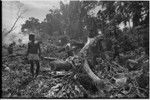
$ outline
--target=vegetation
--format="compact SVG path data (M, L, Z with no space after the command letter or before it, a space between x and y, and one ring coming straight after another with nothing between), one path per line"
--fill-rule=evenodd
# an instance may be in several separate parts
M21 47L14 47L14 51L12 55L7 55L7 49L3 47L2 70L2 97L7 98L7 97L32 98L149 98L149 26L149 1L70 1L69 4L65 4L62 2L60 2L60 9L50 9L44 20L40 23L38 19L32 17L25 21L21 29L23 33L28 33L32 32L37 34L39 40L43 42L41 43L42 55L43 57L40 62L41 64L41 69L40 75L36 78L32 78L30 74L30 67L25 56L24 56L28 47L25 45ZM68 58L66 52L57 52L65 46L68 42L72 45L79 48L75 50L75 56ZM103 50L98 51L99 46L94 49L90 49L97 44L100 39L101 41ZM100 8L95 16L91 11L99 6ZM97 64L93 66L93 60L95 55L100 55L96 57ZM122 30L120 27L121 25L124 26ZM54 61L49 61L53 59L51 58L55 58ZM98 34L101 32L103 34Z

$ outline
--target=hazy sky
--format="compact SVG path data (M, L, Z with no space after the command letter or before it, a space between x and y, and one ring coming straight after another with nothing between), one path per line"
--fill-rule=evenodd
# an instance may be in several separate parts
M1 27L7 28L9 30L13 24L16 19L17 16L16 15L18 10L17 5L23 5L23 9L27 9L27 11L23 16L23 18L18 21L16 25L16 29L14 31L18 38L23 38L23 36L19 36L18 33L19 31L20 33L21 25L26 22L24 21L30 18L28 17L33 17L37 18L41 21L43 21L43 18L44 20L46 14L48 14L50 8L51 9L59 8L59 4L60 0L45 0L39 1L41 0L16 0L18 1L10 0L2 0L2 24L3 26ZM97 12L100 8L101 10L101 7L96 7L93 11L95 16ZM62 1L65 3L67 3L70 1L68 0L61 0ZM25 37L26 39L28 38L26 37ZM123 26L122 24L121 26Z
M33 1L25 0L20 0L16 2L17 1L8 1L4 0L6 1L2 1L2 21L3 27L7 27L9 29L12 24L14 23L16 16L16 14L18 10L16 4L22 4L24 5L23 8L28 10L23 16L24 18L19 20L17 23L17 27L15 31L16 32L18 32L20 30L21 24L23 24L25 21L26 20L30 17L34 17L39 19L41 22L45 17L45 16L48 12L50 8L59 8L59 1L61 0L51 0L45 1L47 0L42 1L32 0ZM63 0L63 2L69 1L67 0Z
M17 23L17 28L13 31L15 32L19 32L21 27L21 23L22 25L29 17L33 17L37 18L41 21L43 21L43 18L44 20L46 14L48 14L49 10L49 9L53 8L51 9L59 8L59 4L60 0L43 0L42 1L38 0L20 0L16 1L10 0L2 0L2 23L3 27L6 27L7 29L11 29L10 28L13 24L17 16L16 15L16 14L18 10L17 6L15 5L19 4L23 5L23 8L26 9L27 9L27 11L23 16L24 18L19 20ZM62 1L65 3L69 2L69 0L61 0ZM96 11L98 11L97 8L100 9L98 6L96 9Z
M30 18L28 17L33 17L37 18L41 21L43 21L43 18L44 20L46 14L48 14L49 10L50 9L59 8L59 4L60 0L46 0L42 1L44 0L39 1L41 0L31 0L33 1L27 0L19 0L15 1L9 0L3 0L2 3L2 27L6 28L8 30L10 29L16 19L17 15L16 15L18 10L17 5L23 5L23 9L27 9L27 12L24 14L22 19L19 19L19 20L16 25L16 29L10 34L6 37L4 38L4 42L7 44L11 43L13 41L17 41L19 38L23 40L23 43L27 43L28 41L28 35L18 34L19 33L21 29L21 25L26 22L24 21ZM67 0L61 0L62 1L65 3L69 1ZM11 39L12 35L16 36L14 37L16 38Z

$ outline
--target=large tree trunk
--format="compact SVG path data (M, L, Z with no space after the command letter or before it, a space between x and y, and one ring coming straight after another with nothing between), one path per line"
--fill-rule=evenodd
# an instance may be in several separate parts
M98 82L102 80L98 77L98 75L97 77L91 69L86 58L85 59L87 51L91 45L93 45L96 41L97 43L97 40L101 38L100 34L99 36L92 38L88 38L87 42L84 47L83 47L79 53L80 56L81 54L84 58L84 66L83 67L84 69L92 80L95 82Z
M88 38L88 40L84 47L82 48L78 55L79 56L83 58L84 60L83 68L87 74L93 81L94 82L97 84L101 83L99 84L103 85L102 84L100 84L104 82L96 75L94 73L91 69L86 58L86 53L90 46L94 44L92 43L98 42L96 41L102 37L100 36L98 36L94 38ZM66 60L67 61L58 60L57 58L57 60L50 62L50 66L51 65L53 70L58 71L65 70L69 70L73 69L73 67L71 63Z
M92 45L100 39L101 39L102 36L98 35L100 36L98 36L94 38L88 38L88 40L84 47L83 47L79 53L79 56L81 54L84 58L84 63L83 67L86 72L88 75L93 81L96 85L98 89L105 89L106 88L104 80L101 79L96 75L95 74L91 69L86 58L85 58L87 51L91 45Z
M97 83L98 82L102 81L101 80L98 76L96 76L92 70L90 68L87 60L85 58L83 69L84 67L84 69L92 80Z

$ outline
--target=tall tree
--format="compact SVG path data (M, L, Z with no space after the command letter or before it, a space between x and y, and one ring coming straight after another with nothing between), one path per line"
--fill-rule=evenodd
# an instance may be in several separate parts
M26 21L23 25L22 23L21 31L24 32L26 30L33 32L36 32L38 30L39 31L40 30L40 26L39 19L33 18L35 17L30 17L28 21L27 19Z

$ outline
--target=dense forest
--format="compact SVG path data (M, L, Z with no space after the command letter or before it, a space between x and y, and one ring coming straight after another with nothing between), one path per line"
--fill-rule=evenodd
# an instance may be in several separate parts
M61 0L60 3L60 8L56 9L50 9L44 20L40 22L38 18L31 17L25 21L21 28L22 34L26 34L35 33L37 41L40 41L40 46L42 54L40 62L40 74L35 78L31 77L30 70L30 65L25 55L27 51L27 44L16 45L15 43L11 44L13 52L7 52L11 47L3 44L2 51L2 97L5 98L149 98L149 1L84 1L71 1L65 5ZM68 56L68 52L72 51L74 55ZM70 44L69 49L67 48L68 43ZM20 44L23 40L19 40ZM95 11L98 7L99 9Z

